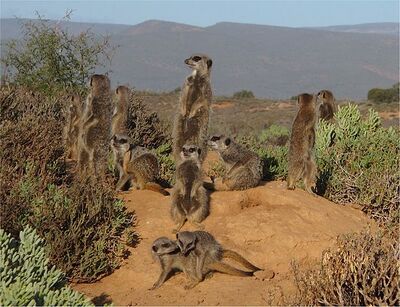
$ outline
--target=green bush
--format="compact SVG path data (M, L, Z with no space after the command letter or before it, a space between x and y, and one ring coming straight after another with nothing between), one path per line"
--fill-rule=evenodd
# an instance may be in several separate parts
M2 229L0 231L0 305L5 306L46 306L79 305L92 306L92 304L81 294L73 290L66 284L66 280L63 273L53 266L49 265L49 261L46 256L44 241L37 235L35 230L28 226L19 234L20 239L19 243Z
M132 91L129 98L128 118L127 123L128 133L132 142L132 143L149 148L154 149L169 141L169 137L167 133L168 129L162 124L156 112L149 112L143 103L142 99L136 92Z
M384 103L399 102L399 83L398 83L387 89L374 88L368 91L368 95L367 96L368 100L372 101L376 103Z
M252 91L244 90L240 90L242 91L236 92L234 93L232 97L236 99L240 99L255 98L255 97Z
M170 186L174 185L175 181L175 163L171 153L172 153L172 145L170 141L169 141L164 144L160 145L159 147L155 149L155 153L157 157L160 164L160 178L165 184Z
M399 306L399 279L398 237L397 226L391 232L384 234L380 232L373 234L367 230L359 234L351 234L340 237L337 242L337 247L324 251L319 268L301 271L297 264L293 263L293 270L298 291L294 305L360 306Z
M67 88L77 90L84 88L89 76L97 69L102 66L105 60L111 60L112 48L107 37L98 37L89 31L81 32L78 36L71 35L64 29L57 24L49 20L45 20L38 16L39 20L29 21L23 24L23 38L18 40L15 39L7 42L5 53L1 60L6 69L6 76L7 81L49 94L53 94ZM68 15L63 19L69 19Z
M331 124L323 121L319 122L316 139L316 158L319 171L318 192L333 201L344 204L351 203L361 204L371 216L383 221L398 217L397 209L399 205L398 184L400 180L400 173L398 169L400 157L399 129L381 127L381 122L377 112L370 110L366 119L362 119L360 112L356 105L348 105L339 108L335 116L335 123Z
M4 229L16 237L25 224L32 225L45 240L51 262L67 274L68 278L77 281L93 281L113 271L127 252L121 241L134 223L134 216L124 210L122 202L116 199L113 185L108 177L103 177L97 182L81 180L73 177L66 164L62 142L62 118L57 112L57 108L46 107L58 105L59 100L38 94L33 95L18 91L10 93L2 90L0 94L7 102L8 106L21 105L14 114L11 108L6 107L5 119L0 126L0 169L0 178L2 185L0 192L0 218Z
M286 127L281 126L273 124L274 125L272 125L266 129L262 130L258 138L260 142L266 142L267 144L276 145L282 146L286 144L289 138L289 129Z

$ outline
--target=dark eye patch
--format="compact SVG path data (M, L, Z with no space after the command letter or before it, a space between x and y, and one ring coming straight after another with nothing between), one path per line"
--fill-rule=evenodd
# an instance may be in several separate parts
M220 139L221 138L217 136L213 136L211 139L211 141L216 141Z
M164 248L166 248L170 246L169 243L163 243L161 246Z
M124 144L128 142L128 140L126 139L121 139L120 142L122 144Z
M196 150L195 149L191 147L189 150L190 153L192 153Z
M201 57L199 56L195 56L191 59L196 62L197 62L201 60Z

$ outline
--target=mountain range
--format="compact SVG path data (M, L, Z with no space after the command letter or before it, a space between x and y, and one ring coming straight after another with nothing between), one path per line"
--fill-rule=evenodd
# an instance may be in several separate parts
M136 88L160 91L170 91L180 86L189 72L183 61L192 53L199 52L206 53L213 59L212 80L215 95L231 95L235 92L243 89L250 90L258 97L279 98L287 98L303 92L316 92L321 89L331 89L337 98L361 99L366 97L368 90L374 87L389 87L399 81L399 23L382 23L311 28L296 28L225 22L206 27L202 27L156 20L150 20L136 25L124 25L69 22L64 21L59 24L75 35L89 28L95 33L101 35L110 35L111 42L118 47L112 62L110 74L113 84L128 84ZM20 24L27 20L1 19L1 30L2 52L4 52L4 41L22 36Z

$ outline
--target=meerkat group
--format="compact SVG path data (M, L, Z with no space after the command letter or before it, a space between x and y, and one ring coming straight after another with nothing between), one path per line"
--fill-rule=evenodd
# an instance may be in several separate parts
M161 266L161 274L151 289L156 289L165 282L172 270L179 270L184 272L190 280L185 289L193 288L210 273L216 271L238 276L253 276L254 272L261 270L237 253L223 248L210 233L203 231L204 227L201 223L206 219L210 211L208 190L243 190L256 187L263 178L263 165L259 156L234 141L232 137L221 135L208 136L208 130L212 98L211 77L212 59L204 54L194 54L183 62L193 71L185 79L182 87L172 133L172 154L176 164L175 183L172 189L170 215L175 224L173 231L176 235L176 241L162 236L152 243L152 254ZM87 175L95 175L106 168L110 145L118 179L115 190L122 191L128 185L133 188L150 190L166 195L170 194L158 183L159 173L159 164L157 158L151 151L130 142L127 129L128 108L130 92L127 86L117 86L112 100L110 89L110 81L107 76L94 74L90 79L89 94L82 105L79 95L69 96L64 138L68 158L78 162L79 173ZM294 190L298 180L302 178L307 192L314 193L317 171L314 159L315 130L318 119L332 121L336 110L334 95L328 90L322 90L316 95L304 93L299 95L297 100L299 109L293 122L289 144L287 189ZM221 178L212 178L212 183L205 183L202 168L208 149L217 151L226 169L226 174ZM231 258L248 270L241 270L222 262L226 258ZM192 232L180 230L187 221L198 230Z

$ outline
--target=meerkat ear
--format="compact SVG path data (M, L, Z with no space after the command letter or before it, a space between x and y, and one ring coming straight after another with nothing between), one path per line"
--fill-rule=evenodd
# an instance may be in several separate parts
M213 63L211 59L208 59L207 62L207 67L210 68L212 67L212 63Z
M231 139L230 138L226 138L228 139L225 139L225 145L227 146L231 143Z
M118 86L115 91L115 92L117 95L119 91Z
M201 152L201 149L199 147L198 149L198 153L200 156Z
M90 81L89 85L90 84L91 87L92 85L93 76L91 76Z

